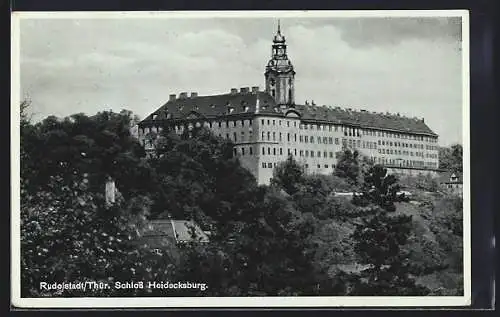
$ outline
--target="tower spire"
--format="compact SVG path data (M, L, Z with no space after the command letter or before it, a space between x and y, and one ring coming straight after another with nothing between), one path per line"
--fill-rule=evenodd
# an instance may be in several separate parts
M278 18L278 27L273 39L272 50L272 55L266 67L265 75L266 83L266 91L275 99L276 103L283 105L294 105L294 78L295 72L292 64L287 55L287 48L285 36L281 32L281 22Z

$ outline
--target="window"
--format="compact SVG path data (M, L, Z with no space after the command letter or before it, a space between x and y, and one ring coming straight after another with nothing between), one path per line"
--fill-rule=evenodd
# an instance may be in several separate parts
M226 139L229 139L229 133L226 133Z
M299 155L301 158L303 155L303 150L300 150Z
M268 154L269 156L271 154L271 150L269 146L268 148L268 152L267 150Z
M327 144L328 140L328 138L327 137L323 137L323 143L326 144Z
M262 132L262 140L266 139L265 138L265 132Z
M283 151L281 147L279 151L281 156L282 154L283 156Z
M291 155L291 149L287 149L287 154L290 155Z
M322 167L321 166L319 163L317 166L318 169Z
M268 163L268 168L273 168L273 164L272 163Z
M220 120L218 123L219 128L221 128L222 124L222 123Z
M303 137L301 134L299 137L299 142L302 143L303 141Z
M235 143L237 140L237 136L236 132L233 133L234 139Z
M317 137L317 143L320 144L321 144L321 137Z
M338 130L338 126L335 126L335 132L339 131Z
M317 157L319 157L320 159L321 155L321 151L317 151Z
M324 167L327 168L329 167L328 164L325 164Z
M252 126L253 125L253 121L251 118L249 121L249 126Z
M267 164L263 162L262 164L262 168L266 168L267 166Z
M294 155L297 156L297 149L294 149Z
M261 124L264 125L265 123L264 119L261 119Z
M276 148L273 148L273 155L276 155Z
M312 158L313 156L314 158L314 151L311 151L310 153Z
M331 137L328 138L329 144L333 144L333 138Z
M270 132L267 132L267 139L269 142L270 138Z
M237 148L234 148L233 151L233 152L236 157L237 153Z
M308 136L304 136L304 142L307 143L308 143Z
M309 155L309 151L307 150L305 150L305 156L308 157Z
M241 131L241 141L244 142L245 140L245 132L243 131Z
M310 143L314 143L314 138L312 135L310 138Z
M272 121L274 127L275 124L275 120Z
M253 155L253 147L249 147L249 154L252 155Z
M290 123L291 122L287 121L287 127L290 127Z
M276 139L276 132L273 132L273 141L277 140Z
M279 136L279 140L281 143L282 139L282 134L280 131Z
M332 158L333 158L333 152L329 152L329 157Z
M266 148L262 147L262 155L265 155L265 149Z
M287 133L287 141L290 142L290 133Z
M267 125L270 125L270 120L268 118L267 123Z
M307 164L305 164L305 168L308 168L310 166Z
M297 142L297 134L294 134L294 142Z
M233 121L233 127L236 127L237 123L237 121Z
M328 157L327 156L327 151L324 151L323 154L324 158Z
M241 148L242 155L245 155L245 148Z
M335 144L338 145L339 145L339 138L335 138Z

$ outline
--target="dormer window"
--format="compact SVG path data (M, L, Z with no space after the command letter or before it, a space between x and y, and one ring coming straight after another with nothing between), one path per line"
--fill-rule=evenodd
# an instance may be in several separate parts
M158 116L157 114L153 114L152 117L153 120L156 120Z
M234 108L233 107L229 107L228 109L228 113L231 114L234 110Z
M171 113L167 113L166 117L168 118L166 119L171 119L172 116Z
M248 112L249 111L249 107L248 106L244 106L243 108L244 112Z

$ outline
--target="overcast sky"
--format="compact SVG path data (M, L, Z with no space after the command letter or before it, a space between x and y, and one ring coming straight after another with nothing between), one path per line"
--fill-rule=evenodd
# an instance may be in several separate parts
M271 53L272 38L276 30L277 19L266 18L151 19L22 19L21 26L21 94L31 99L37 119L51 115L64 116L79 112L93 114L101 110L114 110L129 109L143 118L167 101L169 94L185 91L205 95L229 92L231 87L264 86L264 70ZM440 143L445 146L462 140L462 83L461 18L281 18L282 33L286 36L289 56L296 70L296 103L314 100L319 105L342 106L372 111L400 113L409 116L425 117L425 121L440 137Z

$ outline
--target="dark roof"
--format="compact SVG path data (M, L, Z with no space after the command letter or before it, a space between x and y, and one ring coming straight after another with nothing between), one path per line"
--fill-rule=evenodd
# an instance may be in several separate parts
M256 92L240 92L216 95L178 98L170 100L142 121L141 125L149 123L153 120L176 119L184 120L186 119L231 117L252 116L257 113L279 116L285 115L276 104L274 100L268 93L260 91ZM327 122L359 127L389 130L406 133L416 133L437 136L425 123L423 119L412 118L396 114L378 113L362 110L352 110L343 108L311 105L294 105L295 110L299 113L302 120L314 122Z

